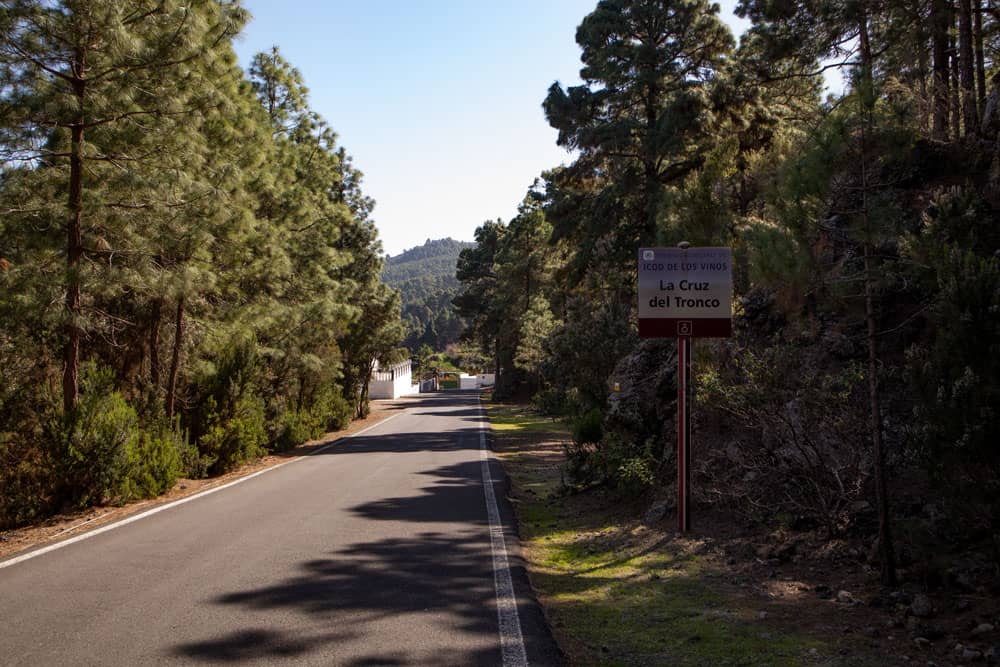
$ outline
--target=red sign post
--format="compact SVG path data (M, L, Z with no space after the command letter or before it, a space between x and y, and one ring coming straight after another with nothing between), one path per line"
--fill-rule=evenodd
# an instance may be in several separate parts
M692 337L728 337L731 333L732 262L730 249L717 247L690 248L688 243L682 243L676 248L640 248L638 258L639 274L639 333L642 338L677 337L677 441L677 490L678 530L683 533L690 529L690 447L691 363Z
M678 413L677 424L677 435L678 441L677 452L678 482L677 480L678 496L677 504L678 512L678 528L681 533L687 532L690 527L690 506L689 502L690 472L690 368L691 340L689 336L677 336L677 385L678 389L677 408Z

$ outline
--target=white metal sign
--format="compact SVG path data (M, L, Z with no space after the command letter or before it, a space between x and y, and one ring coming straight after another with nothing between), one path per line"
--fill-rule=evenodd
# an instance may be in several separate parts
M698 247L694 248L640 248L638 258L638 300L639 332L642 337L726 337L731 335L732 265L731 249L724 247Z

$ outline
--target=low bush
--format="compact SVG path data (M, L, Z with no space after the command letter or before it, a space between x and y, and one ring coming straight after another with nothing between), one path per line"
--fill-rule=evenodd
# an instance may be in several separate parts
M339 388L331 387L318 393L310 406L287 410L278 419L277 434L274 441L274 450L285 451L312 439L318 438L328 431L342 430L349 425L353 411L348 401L341 394Z
M932 340L911 347L907 354L908 372L917 399L910 424L911 444L917 459L949 499L949 512L973 523L992 524L1000 511L1000 419L1000 262L994 257L983 259L973 254L953 251L938 265L938 293L932 303L931 316L936 334Z
M563 392L553 388L547 388L541 390L534 395L531 400L533 408L542 415L553 417L561 416L567 413L568 402Z
M868 497L872 463L865 398L866 381L860 368L850 365L835 371L824 371L802 349L786 345L777 345L755 352L745 348L738 351L724 370L708 369L698 377L697 409L703 423L712 424L715 430L696 454L699 487L708 500L724 504L758 520L783 514L823 524L834 533L844 529L852 518L852 506Z
M184 438L174 430L167 428L162 428L157 430L140 432L137 437L131 442L128 450L129 470L120 490L119 499L124 500L153 497L163 493L171 488L184 471L184 456L188 446Z
M113 387L113 371L89 364L84 366L81 376L81 394L76 408L68 414L50 418L42 434L49 445L47 459L53 472L48 481L51 491L47 495L41 487L36 489L41 498L51 495L57 507L78 508L108 502L118 503L155 496L172 487L183 470L182 457L187 446L180 434L162 425L145 430L136 412ZM33 487L44 486L43 477L27 475L28 462L20 466L24 473L22 483L34 478Z
M218 409L214 396L210 396L206 399L202 409L202 417L204 421L204 429L197 442L200 455L198 463L209 475L218 475L229 471L241 464L264 455L266 451L264 447L267 441L263 401L258 397L252 395L239 398L225 414Z
M602 415L600 410L594 408L585 413L574 422L572 434L574 443L580 446L599 443L603 437L602 420Z
M37 519L51 513L54 504L53 491L55 478L49 453L42 444L43 440L36 434L21 433L0 433L0 529L14 528Z
M140 428L137 414L113 388L113 376L111 371L91 364L84 367L81 377L79 402L74 410L51 420L46 433L54 449L53 457L58 469L58 495L62 504L73 507L82 507L120 498L128 485L128 479L134 465L134 457L130 455L140 437Z

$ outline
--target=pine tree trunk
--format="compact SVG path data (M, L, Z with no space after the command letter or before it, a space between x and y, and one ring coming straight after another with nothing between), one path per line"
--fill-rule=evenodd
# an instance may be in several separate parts
M961 107L960 68L958 54L957 38L952 34L949 40L949 48L951 67L950 105L951 115L951 131L953 139L957 140L961 138ZM952 17L951 23L954 22Z
M167 421L173 420L177 380L180 363L181 352L185 327L184 320L184 307L185 301L182 295L178 300L176 313L175 332L170 370L169 369L168 385L165 403Z
M67 279L65 304L68 319L65 329L64 367L62 383L64 412L68 413L75 408L79 395L78 384L81 334L80 323L82 307L80 265L83 254L82 231L83 205L83 171L84 161L83 148L85 120L83 115L86 91L85 70L85 53L82 47L77 47L71 69L72 75L71 83L78 106L76 122L71 125L70 172L68 201L69 215L67 226Z
M359 420L365 417L365 407L368 402L370 379L374 368L373 364L369 366L364 379L361 384L358 400L356 407L356 416Z
M365 380L362 385L357 413L358 420L366 417L366 406L368 402L369 386L369 380Z
M861 141L861 187L864 240L864 299L867 330L869 406L877 507L879 518L879 543L882 584L888 586L896 586L896 576L893 544L892 540L882 435L880 400L877 374L878 366L877 337L875 323L873 257L873 231L869 208L868 145L873 123L874 96L870 96L864 99ZM863 77L866 87L871 86L873 67L867 22L867 17L863 16L859 28L859 44L862 57Z
M982 13L983 15L982 0L975 0L974 9L974 37L975 63L977 86L977 118L981 129L984 122L983 115L985 111L987 93L986 90L985 63L983 36Z
M962 113L964 129L964 136L973 136L977 134L978 128L975 94L972 28L972 13L971 0L959 0L958 4L959 42L959 61Z
M920 93L919 120L921 131L926 132L931 129L932 103L930 97L930 92L928 88L928 53L926 48L928 37L924 23L918 21L915 27L916 33L916 43L917 63L916 82ZM913 3L917 5L913 10L914 14L920 14L919 4Z
M149 334L150 379L151 383L155 388L159 385L160 371L159 337L162 314L163 298L158 298L153 301Z
M657 113L656 102L659 92L656 86L650 86L645 103L646 129L645 145L643 149L643 165L646 184L645 203L645 219L644 232L642 236L644 242L653 242L656 235L656 222L660 184L656 164L656 156L655 137L657 121Z
M501 373L500 350L500 343L499 338L496 338L494 346L495 356L494 389L495 394L501 392Z
M933 60L933 121L932 136L936 139L943 141L948 140L949 98L948 7L947 0L932 0L930 17Z
M878 362L874 299L874 289L872 273L873 252L870 234L870 223L866 207L865 216L865 224L868 234L864 246L865 284L865 316L867 329L869 398L876 493L879 518L879 550L881 570L880 578L883 585L896 586L896 577L894 551L891 529L881 418L880 400L878 382Z

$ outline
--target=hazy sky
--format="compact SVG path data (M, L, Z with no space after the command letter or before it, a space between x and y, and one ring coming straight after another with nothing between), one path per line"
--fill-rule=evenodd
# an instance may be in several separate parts
M374 214L385 250L393 255L430 239L446 237L472 241L475 228L488 219L510 219L537 174L571 159L556 143L556 133L546 122L540 104L554 80L566 85L578 85L579 49L574 40L576 26L596 5L596 0L322 0L244 0L254 19L235 46L245 68L253 54L277 44L286 60L300 70L309 89L311 105L338 132L341 142L365 176L363 190L377 202ZM721 2L723 18L737 26L731 2Z

